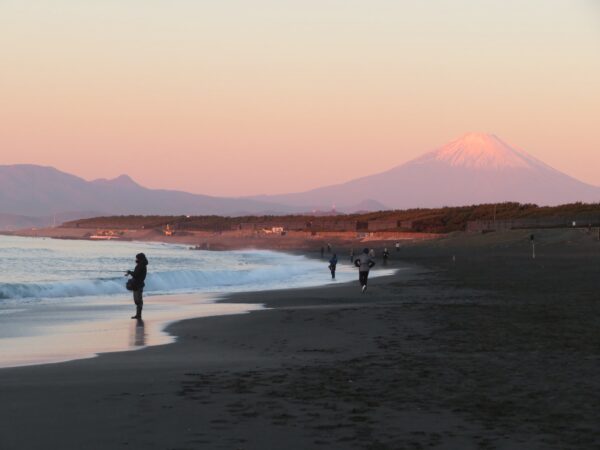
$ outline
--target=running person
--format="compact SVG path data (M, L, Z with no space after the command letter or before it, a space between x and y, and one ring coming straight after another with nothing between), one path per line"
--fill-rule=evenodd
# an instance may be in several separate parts
M365 248L362 254L357 258L355 262L355 266L359 268L359 280L363 293L367 290L367 286L369 271L375 264L375 263L369 254L369 249Z

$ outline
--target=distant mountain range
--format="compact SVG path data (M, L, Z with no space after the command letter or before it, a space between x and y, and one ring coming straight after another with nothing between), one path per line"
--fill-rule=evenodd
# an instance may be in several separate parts
M270 196L257 196L252 199L280 203L287 205L336 204L342 208L357 199L373 199L393 209L453 206L510 201L543 205L555 205L573 202L600 202L600 188L583 183L552 168L523 151L512 147L494 135L479 133L470 133L442 147L411 161L382 173L364 177L340 184L320 188L300 193Z
M62 172L54 168L34 165L0 165L0 230L8 229L50 226L69 220L105 215L133 215L137 214L178 215L230 215L282 214L312 211L312 206L291 206L246 198L230 198L207 196L172 190L148 189L138 184L126 175L109 180L103 179L88 181L73 175ZM357 200L357 206L349 212L363 209Z
M139 185L126 175L110 180L102 179L90 181L65 173L53 168L33 165L15 165L11 166L0 166L0 212L28 216L51 216L58 214L82 212L100 214L219 214L230 215L291 212L293 208L250 199L222 198L169 190L149 189Z
M88 181L53 168L33 165L0 166L0 229L50 225L67 220L103 215L155 214L166 215L245 215L303 213L330 210L333 204L338 212L352 212L423 207L457 206L471 204L511 201L551 205L580 201L587 202L600 202L600 188L583 183L552 168L521 150L516 150L492 134L471 133L421 157L382 173L357 179L344 183L292 194L235 198L214 197L170 190L148 189L138 184L126 175L110 180Z

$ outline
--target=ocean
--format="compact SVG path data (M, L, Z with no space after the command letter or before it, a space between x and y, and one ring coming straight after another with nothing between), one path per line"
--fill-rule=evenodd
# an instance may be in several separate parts
M175 321L193 317L247 313L264 307L254 304L228 304L216 302L221 295L234 292L317 286L332 282L326 260L316 260L302 256L270 251L252 250L218 252L191 250L188 246L159 243L64 240L0 236L0 367L50 363L94 356L104 352L131 350L170 342L174 339L164 331L166 325ZM134 269L136 253L145 252L149 262L144 298L143 322L138 322L129 318L135 312L130 292L125 289L125 271ZM356 269L347 264L339 264L336 275L337 283L357 279ZM376 274L383 275L391 271L379 270Z

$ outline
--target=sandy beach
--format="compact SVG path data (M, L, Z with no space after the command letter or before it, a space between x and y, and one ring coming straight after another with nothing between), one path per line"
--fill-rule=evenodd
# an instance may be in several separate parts
M597 407L600 402L600 332L597 325L600 308L600 241L580 230L536 232L537 256L532 260L528 231L484 235L457 235L438 240L403 246L400 253L393 252L390 266L401 269L393 276L372 279L367 294L360 294L357 282L317 288L234 294L224 301L265 304L269 309L242 315L185 320L171 325L168 331L177 337L177 343L128 352L104 354L96 358L57 364L0 370L0 449L313 449L600 449Z

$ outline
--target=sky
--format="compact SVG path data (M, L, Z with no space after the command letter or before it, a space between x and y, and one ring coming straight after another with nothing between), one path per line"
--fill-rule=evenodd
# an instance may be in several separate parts
M144 186L223 196L289 193L337 183L390 169L472 131L493 133L559 170L591 184L600 185L600 1L591 0L214 0L0 0L0 164L28 163L52 166L90 180L127 174Z

